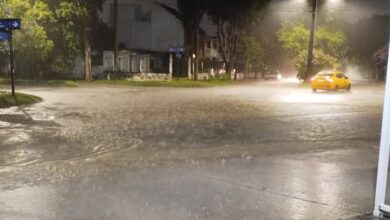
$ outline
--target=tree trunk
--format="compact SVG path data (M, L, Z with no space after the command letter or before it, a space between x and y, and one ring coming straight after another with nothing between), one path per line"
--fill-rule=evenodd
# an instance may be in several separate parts
M118 16L118 0L114 0L114 5L113 20L114 38L114 67L113 71L116 72L118 71L118 36L117 32Z
M244 79L247 79L247 76L249 71L247 70L250 70L250 66L248 65L250 65L248 60L246 60L245 68L244 75Z
M229 78L230 79L231 79L231 75L232 71L231 63L230 62L226 62L225 64L225 68L226 74Z
M215 75L217 79L220 79L220 69L218 61L215 63L215 70L216 68L215 72L216 74Z
M85 54L85 77L86 81L90 82L92 79L92 71L91 54L91 48L88 37L88 30L85 30L84 33L84 38L85 46L84 50Z

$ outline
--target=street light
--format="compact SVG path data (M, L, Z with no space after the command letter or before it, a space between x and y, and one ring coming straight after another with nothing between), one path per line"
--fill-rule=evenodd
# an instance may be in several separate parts
M317 18L318 0L313 0L312 7L312 16L310 32L310 39L307 60L307 68L304 81L305 80L307 81L311 77L313 69L313 53L314 47L315 33Z

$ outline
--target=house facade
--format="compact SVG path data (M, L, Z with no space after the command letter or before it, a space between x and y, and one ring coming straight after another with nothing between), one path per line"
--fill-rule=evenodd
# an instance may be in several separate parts
M118 0L118 24L117 26L118 42L128 49L141 51L168 52L170 47L179 46L184 46L184 32L182 22L160 5L152 1L132 0ZM112 26L113 26L114 9L113 0L106 0L103 6L103 10L101 14L102 21Z
M174 5L165 5L154 1L134 0L118 0L118 10L117 33L118 45L120 49L117 62L119 71L127 73L169 73L171 69L180 68L181 74L193 71L190 64L192 55L187 53L187 58L183 58L179 63L180 65L170 63L171 61L169 52L170 48L177 47L188 48L188 42L182 21ZM216 38L209 37L201 30L200 45L197 58L202 59L218 57L218 47ZM113 50L102 52L103 60L103 66L94 66L94 75L102 75L106 72L112 72L114 69L114 59ZM103 5L102 11L99 18L105 23L112 27L114 24L114 0L106 0ZM82 62L77 69L79 73L83 73ZM174 58L173 62L178 62ZM175 73L179 70L173 70Z

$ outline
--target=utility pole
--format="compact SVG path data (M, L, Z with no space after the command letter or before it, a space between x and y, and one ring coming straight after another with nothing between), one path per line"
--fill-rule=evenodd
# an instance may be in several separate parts
M118 70L117 68L118 66L118 35L117 31L118 27L118 0L114 0L113 22L114 36L114 70L113 70L115 74Z
M315 35L317 19L317 14L318 0L313 0L312 5L312 16L310 34L310 40L308 53L307 60L307 68L305 76L305 81L309 80L311 75L313 74L313 53L314 47Z

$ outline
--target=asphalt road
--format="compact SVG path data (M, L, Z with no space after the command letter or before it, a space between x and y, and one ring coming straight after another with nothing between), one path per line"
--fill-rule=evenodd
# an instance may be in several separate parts
M22 91L43 97L45 102L32 106L0 109L0 219L225 219L357 219L372 211L384 89L384 84L356 83L351 92L314 92L291 81L250 83L233 87L190 89L107 87L84 86L80 88L23 88Z

